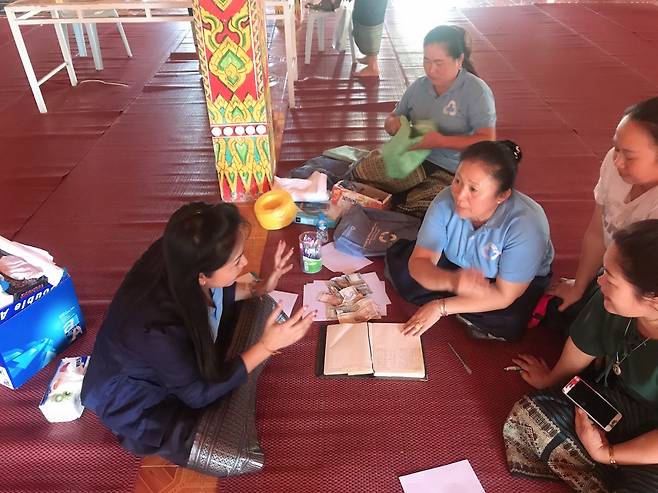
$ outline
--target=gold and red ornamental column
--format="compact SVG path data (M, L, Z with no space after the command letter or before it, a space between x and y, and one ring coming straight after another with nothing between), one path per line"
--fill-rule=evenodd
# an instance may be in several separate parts
M270 189L275 167L274 141L268 79L264 8L262 0L194 0L194 23L201 71L205 92L221 196L224 201L236 202L252 200Z

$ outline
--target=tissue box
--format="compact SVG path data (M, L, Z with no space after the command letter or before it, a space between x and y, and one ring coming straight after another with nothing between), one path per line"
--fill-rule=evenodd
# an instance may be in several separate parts
M366 208L383 209L390 209L391 194L361 183L345 180L341 180L333 186L332 193L331 202L336 205L342 210L345 210L354 204L358 204Z
M89 356L82 356L78 357L63 358L60 362L39 407L48 421L54 423L71 421L79 418L84 410L81 400L81 390L84 377L89 361Z
M84 320L77 299L71 278L66 273L58 285L49 289L20 300L0 310L0 384L13 389L18 388L37 372L51 361L59 353L84 332Z

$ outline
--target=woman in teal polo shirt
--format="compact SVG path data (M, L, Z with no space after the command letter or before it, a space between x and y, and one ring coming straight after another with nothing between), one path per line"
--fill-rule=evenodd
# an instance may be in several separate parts
M423 305L406 324L405 332L417 336L432 327L442 316L461 313L471 336L512 341L521 338L534 307L548 285L553 252L548 222L542 207L527 196L513 189L521 154L519 147L511 141L487 141L474 144L464 150L452 184L436 196L427 212L410 256L399 250L410 247L397 243L387 254L388 272L394 285L406 300Z
M522 368L521 377L536 389L546 389L523 398L515 404L504 426L504 436L509 468L511 472L534 477L561 479L578 492L658 492L658 344L658 219L639 221L616 232L604 256L604 273L598 280L599 288L573 324L559 360L551 370L543 360L529 355L521 355L513 361ZM559 386L575 375L583 372L594 374L590 382L622 415L621 421L607 434L595 425L562 394ZM596 368L595 361L603 364Z
M385 121L385 130L391 135L395 135L400 127L400 116L405 115L411 123L428 120L436 124L438 130L427 133L416 148L433 150L427 160L430 164L454 174L459 161L459 152L468 146L479 141L495 139L496 110L493 93L486 83L477 76L471 58L471 44L470 37L462 27L448 25L441 25L428 32L423 41L424 52L423 63L425 74L410 85L394 110Z
M425 74L410 85L391 114L385 119L384 130L393 137L401 129L401 116L406 117L416 131L428 130L413 148L431 151L423 163L403 180L388 177L383 161L363 162L355 169L354 177L358 180L394 194L395 209L405 213L422 217L434 197L451 181L459 161L459 153L473 143L496 139L496 113L494 95L486 82L477 76L471 57L471 37L462 27L450 25L440 25L429 31L423 40L423 66Z

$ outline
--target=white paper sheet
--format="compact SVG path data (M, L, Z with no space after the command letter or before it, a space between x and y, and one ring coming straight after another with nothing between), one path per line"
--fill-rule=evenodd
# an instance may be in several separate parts
M370 295L377 304L385 311L386 309L386 305L390 304L391 302L390 298L386 295L385 282L379 279L376 272L371 272L369 273L361 274L363 279L365 280L370 288L374 292Z
M303 290L303 304L308 307L308 311L317 310L315 321L327 321L326 312L326 304L321 302L317 298L318 294L327 290L326 283L325 281L315 281L312 283L305 284Z
M296 301L298 297L298 294L274 290L269 295L276 301L282 303L284 312L289 318L293 311Z
M451 464L399 477L400 482L405 493L485 493L468 460L463 460Z
M322 256L323 266L334 272L339 272L347 274L353 273L373 263L371 261L364 257L353 256L339 251L335 249L335 244L332 242L322 246Z
M381 285L381 289L383 292L383 298L386 303L387 304L391 304L391 301L386 292L386 288L385 281L380 281Z

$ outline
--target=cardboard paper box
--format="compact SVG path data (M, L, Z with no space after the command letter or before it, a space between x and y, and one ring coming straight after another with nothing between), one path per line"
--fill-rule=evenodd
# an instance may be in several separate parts
M342 180L335 184L332 190L331 202L339 207L343 211L350 207L354 204L358 204L366 208L385 209L390 209L391 195L373 187L356 182L346 180Z
M0 384L14 389L18 388L54 358L85 331L85 323L77 299L71 278L66 273L58 285L34 294L0 310Z

